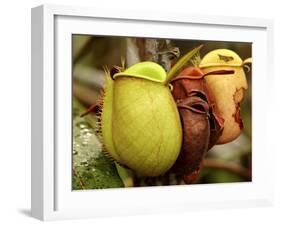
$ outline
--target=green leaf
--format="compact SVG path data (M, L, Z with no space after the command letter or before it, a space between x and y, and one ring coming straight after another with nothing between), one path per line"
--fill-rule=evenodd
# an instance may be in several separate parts
M114 162L107 157L102 150L102 146L96 135L94 130L93 125L95 125L95 116L89 116L81 118L80 116L86 109L74 99L73 102L73 175L72 186L74 190L85 189L112 188L120 187L124 187L123 183L119 176Z
M166 83L166 84L175 76L176 76L179 71L185 66L188 61L192 59L192 57L204 46L202 45L199 46L193 49L186 54L178 60L176 64L172 67L167 76Z

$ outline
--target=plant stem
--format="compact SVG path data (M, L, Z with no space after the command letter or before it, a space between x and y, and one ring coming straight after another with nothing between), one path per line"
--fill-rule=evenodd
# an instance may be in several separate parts
M84 189L85 189L85 186L82 180L82 179L79 174L75 168L76 167L73 167L73 171L74 175L77 179L81 188Z
M206 167L210 168L219 169L225 170L238 175L249 181L252 179L252 175L251 170L248 169L238 164L232 162L228 162L219 160L209 159L211 158L207 158L203 160L203 166Z

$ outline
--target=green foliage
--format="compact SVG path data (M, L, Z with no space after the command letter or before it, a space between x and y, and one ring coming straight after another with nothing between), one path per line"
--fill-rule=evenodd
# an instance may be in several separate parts
M243 181L243 178L235 174L221 169L203 168L203 170L201 172L197 183L201 184L204 183L206 184L211 183L222 183L235 182L239 182Z

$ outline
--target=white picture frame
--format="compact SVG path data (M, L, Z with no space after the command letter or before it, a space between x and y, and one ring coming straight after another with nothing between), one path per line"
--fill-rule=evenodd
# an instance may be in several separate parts
M273 38L273 21L264 19L195 15L187 15L163 12L162 14L150 12L122 11L116 11L112 9L95 9L78 7L47 5L32 8L32 187L32 216L42 220L49 220L94 217L181 211L202 209L243 207L271 205L273 201L273 179L267 175L273 168L273 153L266 138L268 133L266 121L268 107L271 103L265 98L270 95L273 82L272 64ZM111 189L82 191L71 191L71 58L70 37L72 33L102 35L156 37L237 41L247 41L253 43L253 85L253 177L252 182L242 183L198 185ZM192 32L187 36L187 29Z

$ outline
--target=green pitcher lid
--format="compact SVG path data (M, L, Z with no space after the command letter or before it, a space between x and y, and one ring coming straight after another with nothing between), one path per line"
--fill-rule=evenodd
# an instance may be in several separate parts
M146 62L141 62L133 65L131 66L127 69L125 71L114 74L113 77L114 79L122 76L140 78L145 79L156 82L163 83L166 81L167 76L166 72L163 67L156 63L148 61L144 61Z

